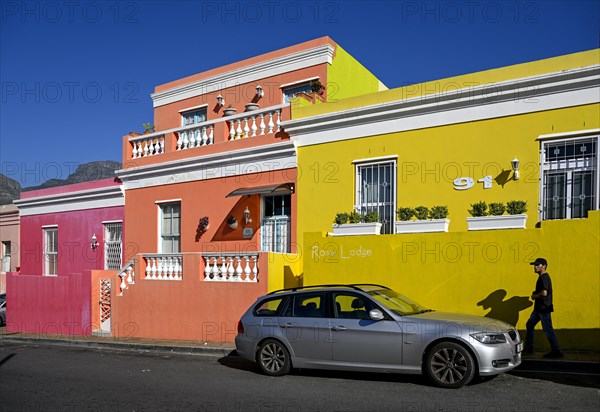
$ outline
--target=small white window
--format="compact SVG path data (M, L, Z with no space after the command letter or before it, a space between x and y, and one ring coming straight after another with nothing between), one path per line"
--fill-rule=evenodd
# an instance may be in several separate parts
M181 251L180 245L181 209L180 203L169 203L160 205L160 226L161 248L160 253L180 253Z
M58 227L52 227L50 228L44 228L44 275L56 276L58 273L57 269L58 267Z
M3 241L2 244L1 267L1 271L4 272L10 272L11 268L11 242L9 241Z

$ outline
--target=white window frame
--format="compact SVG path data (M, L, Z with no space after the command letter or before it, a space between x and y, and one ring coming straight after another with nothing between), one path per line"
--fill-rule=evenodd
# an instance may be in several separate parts
M207 104L202 106L186 110L184 111L180 111L181 119L181 126L187 126L202 123L208 121L208 115ZM194 116L193 120L186 123L186 117L187 117L193 114ZM203 112L204 116L203 115L204 119L200 119L197 113Z
M58 250L58 225L54 226L46 226L42 227L43 231L43 252L44 270L43 274L46 276L58 276L58 261L59 257ZM55 242L53 251L49 251L49 233L55 233ZM54 268L51 267L49 256L54 256Z
M123 221L108 221L102 222L104 229L104 270L120 270L122 266L123 262L123 248L122 244L123 234ZM116 248L118 251L119 267L110 267L109 259L115 250ZM120 239L115 241L111 239L110 232L111 227L116 227L120 227Z
M573 174L580 172L592 172L593 180L592 206L590 210L598 210L600 207L600 179L598 173L600 170L600 163L599 148L600 141L598 132L592 133L589 132L571 133L560 135L551 135L541 136L537 139L541 141L540 150L540 195L538 207L540 220L574 219L579 217L573 217L572 193L573 189ZM558 144L566 144L574 142L580 142L587 140L595 140L596 149L595 158L578 158L560 159L555 161L546 159L546 147ZM548 218L549 213L546 207L547 185L547 179L549 175L565 174L565 196L566 208L564 217L556 218Z
M291 193L280 194L266 195L261 196L261 214L262 218L261 225L261 234L260 238L261 244L261 251L265 252L284 253L291 253L291 216L292 200ZM289 215L266 215L266 197L281 197L283 200L283 196L290 196L290 211Z
M159 208L158 219L158 249L159 253L181 253L181 238L182 216L182 212L181 201L167 201L158 203ZM165 207L177 205L179 208L179 233L163 233L163 222ZM164 242L166 237L173 239L178 239L179 250L175 251L165 251Z
M3 272L10 272L11 270L11 264L12 246L11 241L2 241L2 245L1 266L0 271Z
M387 203L391 206L390 215L384 217L380 212L380 218L382 222L382 233L387 234L394 234L394 225L396 213L397 183L397 156L392 157L387 157L370 159L358 160L353 161L355 168L355 183L354 188L355 194L354 209L362 214L369 211L374 210L379 213L379 208ZM361 171L369 167L374 168L387 165L391 166L391 177L393 181L388 183L391 185L390 202L379 202L381 201L363 203L362 200ZM363 206L366 210L363 211Z

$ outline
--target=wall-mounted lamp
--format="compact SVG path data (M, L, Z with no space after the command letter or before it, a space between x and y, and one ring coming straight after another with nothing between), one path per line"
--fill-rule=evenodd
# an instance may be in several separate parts
M252 221L252 219L250 217L250 212L247 206L244 212L244 216L246 224L251 223Z
M219 94L216 98L217 100L217 104L220 106L224 106L225 102L224 98Z
M511 165L514 172L514 180L518 180L519 178L519 168L520 162L516 157L511 161Z
M262 98L264 96L264 92L262 87L261 87L259 83L256 87L256 95L260 98Z
M90 245L93 250L97 250L96 249L99 245L98 241L97 243L97 238L95 234L94 233L91 239L91 243Z

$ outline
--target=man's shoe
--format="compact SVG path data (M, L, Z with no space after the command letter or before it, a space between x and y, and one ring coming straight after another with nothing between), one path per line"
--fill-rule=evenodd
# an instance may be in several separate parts
M553 350L543 355L543 358L555 359L558 358L563 358L564 356L563 352Z

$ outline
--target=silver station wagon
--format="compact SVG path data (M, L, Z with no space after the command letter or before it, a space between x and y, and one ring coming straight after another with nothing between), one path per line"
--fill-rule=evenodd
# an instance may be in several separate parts
M293 368L322 369L395 373L424 374L436 385L448 388L458 388L467 384L476 376L492 376L512 370L520 364L523 345L515 328L507 323L490 318L439 312L427 309L387 287L377 285L356 284L352 285L324 285L280 290L261 297L248 309L239 322L236 346L238 356L256 362L266 375L279 376L289 373Z

